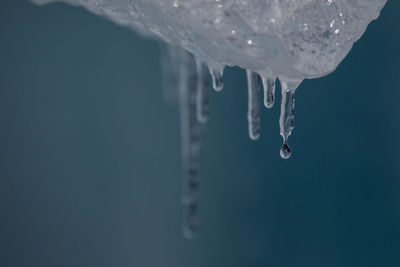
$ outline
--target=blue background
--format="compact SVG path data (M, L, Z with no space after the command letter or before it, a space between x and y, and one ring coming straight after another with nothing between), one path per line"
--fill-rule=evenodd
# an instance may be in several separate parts
M296 93L296 125L290 141L294 156L286 161L278 157L281 140L278 127L279 107L262 111L261 140L254 142L247 137L247 99L245 72L237 68L227 68L225 75L225 89L222 93L211 92L211 116L203 141L201 163L200 232L196 240L186 241L181 234L179 117L177 108L166 105L163 100L158 47L157 42L144 39L82 9L58 3L42 7L35 6L28 1L2 0L0 7L0 266L97 266L178 267L295 266L320 267L375 266L400 267L400 162L398 158L400 126L400 32L398 18L400 1L392 0L387 3L379 20L373 22L365 34L335 72L324 78L304 81Z

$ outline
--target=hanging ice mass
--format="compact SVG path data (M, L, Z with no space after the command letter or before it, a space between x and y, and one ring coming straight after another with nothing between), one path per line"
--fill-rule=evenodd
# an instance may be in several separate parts
M182 200L185 206L184 233L189 237L196 233L197 227L198 174L199 168L200 126L208 120L209 102L208 92L209 82L208 71L212 78L212 87L219 92L223 87L223 71L225 66L238 66L246 70L248 85L248 127L250 139L257 140L260 135L260 110L262 101L266 108L271 108L278 96L275 92L275 84L279 79L281 90L281 111L279 121L280 131L283 141L280 151L281 157L286 159L292 156L288 141L294 126L295 91L304 79L317 78L328 74L333 71L344 58L364 32L371 21L377 18L387 0L217 0L58 0L74 4L83 6L92 12L106 17L117 23L130 28L147 36L159 38L165 42L162 51L163 85L166 96L179 95L181 121L183 180L183 195ZM57 0L32 0L39 4L53 2Z

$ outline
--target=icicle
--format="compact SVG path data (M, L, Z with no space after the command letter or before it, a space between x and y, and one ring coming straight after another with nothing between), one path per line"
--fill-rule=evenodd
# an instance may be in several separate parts
M208 121L209 111L209 94L208 92L210 84L209 83L209 77L207 69L207 66L196 58L195 63L196 61L197 83L196 108L197 120L200 122L204 123Z
M263 76L262 79L263 86L264 90L264 104L266 108L272 108L274 104L275 98L275 78L267 77Z
M215 90L215 91L219 91L218 92L222 90L224 85L223 82L223 68L217 68L209 67L209 71L212 77L212 81L213 87Z
M280 125L280 134L283 139L283 143L280 152L281 158L288 159L291 155L291 151L289 146L287 142L288 137L290 136L292 131L294 127L294 115L295 101L294 94L296 89L301 81L291 81L289 82L281 80L282 97L281 102L281 111L279 123Z
M165 101L169 104L175 103L178 98L178 66L177 64L179 60L179 54L180 48L171 45L164 42L160 42L161 66L161 71L162 85L163 93Z
M260 112L261 92L260 94L261 81L260 76L256 73L249 70L246 70L248 89L248 123L249 135L252 140L257 140L260 135Z
M184 236L188 238L194 237L198 228L198 217L197 213L198 209L199 166L200 132L200 124L197 119L196 112L196 108L197 74L195 61L193 55L181 49L180 55L179 76L180 108L181 122L182 154L182 201L184 205L183 232Z

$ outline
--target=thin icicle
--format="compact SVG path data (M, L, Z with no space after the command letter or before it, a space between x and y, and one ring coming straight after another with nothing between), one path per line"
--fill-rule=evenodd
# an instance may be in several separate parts
M196 112L196 101L197 79L196 65L193 55L186 51L181 50L180 54L179 75L180 108L181 122L182 154L182 201L184 205L183 232L184 236L188 238L192 238L196 235L198 228L198 199L199 177L199 161L200 139L200 124L197 119Z
M282 97L281 102L281 111L279 123L280 125L280 134L283 139L283 143L280 152L281 158L288 159L291 155L291 151L287 141L289 136L290 136L294 127L295 98L294 95L296 89L301 81L291 81L289 82L281 80Z
M210 88L208 69L207 71L207 66L196 58L195 63L196 61L197 83L196 108L197 120L200 122L204 123L208 121L209 111L209 86Z
M176 103L178 96L178 71L179 52L180 48L171 45L164 42L160 42L161 66L161 71L162 85L163 93L165 101L169 104Z
M261 80L260 76L256 73L249 70L246 70L248 90L248 123L249 135L252 140L257 140L260 135L260 110L261 94L260 90L261 84Z
M263 86L264 90L264 104L266 108L272 108L274 104L275 100L275 78L267 77L263 76L262 79Z
M215 91L219 91L218 92L222 90L224 85L223 82L223 68L215 68L209 67L209 71L212 77L212 81L213 87L215 90Z

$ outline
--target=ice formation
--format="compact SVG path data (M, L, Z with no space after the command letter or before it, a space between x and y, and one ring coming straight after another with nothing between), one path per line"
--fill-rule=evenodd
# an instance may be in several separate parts
M344 58L372 20L377 18L387 0L31 0L39 4L59 1L82 6L92 12L106 17L117 23L149 36L164 40L166 44L162 46L162 61L164 92L167 99L179 96L181 120L183 174L183 202L186 207L184 232L187 237L193 236L197 229L197 209L200 132L201 124L208 120L209 100L207 90L209 82L207 67L212 77L212 85L217 92L223 89L223 70L225 66L237 66L246 69L248 84L248 127L250 138L256 140L260 135L261 85L264 89L264 107L271 108L275 103L275 84L278 77L281 85L281 113L279 123L283 142L280 152L281 157L287 159L292 155L287 141L294 127L294 94L303 79L321 77L333 71Z

